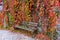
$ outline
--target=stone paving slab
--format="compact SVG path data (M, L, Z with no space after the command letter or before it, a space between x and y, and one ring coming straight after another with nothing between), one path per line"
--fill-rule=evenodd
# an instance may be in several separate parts
M33 38L26 36L22 35L24 34L15 33L5 30L0 30L0 40L35 40Z

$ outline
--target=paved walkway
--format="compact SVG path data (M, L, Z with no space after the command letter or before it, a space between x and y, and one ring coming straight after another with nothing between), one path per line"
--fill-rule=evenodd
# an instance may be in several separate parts
M22 34L17 33L13 33L9 31L5 30L0 30L0 40L34 40L34 39L27 36L25 36Z
M57 28L58 36L58 40L60 40L60 25L58 25Z
M58 19L57 20L57 24L56 28L58 33L58 40L60 40L60 18Z

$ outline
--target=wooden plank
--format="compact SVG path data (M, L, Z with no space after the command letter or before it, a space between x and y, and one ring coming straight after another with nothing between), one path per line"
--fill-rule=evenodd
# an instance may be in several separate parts
M29 28L25 28L22 26L14 26L17 28L24 29L22 30L27 30L32 32L35 31Z

